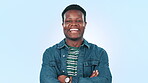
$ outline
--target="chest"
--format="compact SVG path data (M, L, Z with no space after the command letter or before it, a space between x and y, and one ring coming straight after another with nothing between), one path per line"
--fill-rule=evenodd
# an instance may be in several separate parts
M79 49L79 52L77 64L77 72L79 77L86 77L90 76L93 71L93 69L94 71L99 64L100 62L100 57L99 53L98 53L94 51L85 49L81 49L80 51ZM66 66L67 66L66 62L67 64L66 60L67 62L68 52L70 51L66 50L61 50L55 53L55 59L54 57L55 61L56 65L57 65L57 69L56 69L59 75L67 75L67 71Z

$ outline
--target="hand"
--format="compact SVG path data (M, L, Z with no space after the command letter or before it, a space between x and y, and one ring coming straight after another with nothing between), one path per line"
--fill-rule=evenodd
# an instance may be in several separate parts
M72 77L70 77L70 82L68 83L72 83Z
M90 77L90 78L98 76L99 74L98 70L94 70Z
M58 81L59 79L60 83L65 83L65 78L68 77L64 75L60 75L59 77L58 75ZM70 77L70 82L68 83L72 83L72 77Z
M58 81L59 79L60 83L65 83L65 78L68 77L64 75L60 75L59 77L58 75Z

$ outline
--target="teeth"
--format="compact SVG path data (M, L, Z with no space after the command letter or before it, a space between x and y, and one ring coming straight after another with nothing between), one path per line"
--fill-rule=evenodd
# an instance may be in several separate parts
M79 30L77 29L70 29L70 31L75 30Z

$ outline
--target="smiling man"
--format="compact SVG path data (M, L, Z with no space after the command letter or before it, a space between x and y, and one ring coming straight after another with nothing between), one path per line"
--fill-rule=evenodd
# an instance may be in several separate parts
M98 46L91 43L88 43L83 37L83 36L85 29L86 23L87 25L86 18L86 12L83 8L78 5L74 4L67 6L62 13L63 24L62 22L62 24L64 33L66 38L65 38L59 43L47 49L46 50L43 55L43 62L41 71L40 76L40 83L111 83L112 81L112 77L110 72L108 60L108 56L106 52L103 48L98 47Z

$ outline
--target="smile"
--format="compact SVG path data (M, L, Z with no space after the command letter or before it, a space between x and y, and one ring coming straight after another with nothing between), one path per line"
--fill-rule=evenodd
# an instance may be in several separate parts
M79 29L70 29L69 31L72 33L78 33Z
M70 29L70 31L78 31L78 29Z

